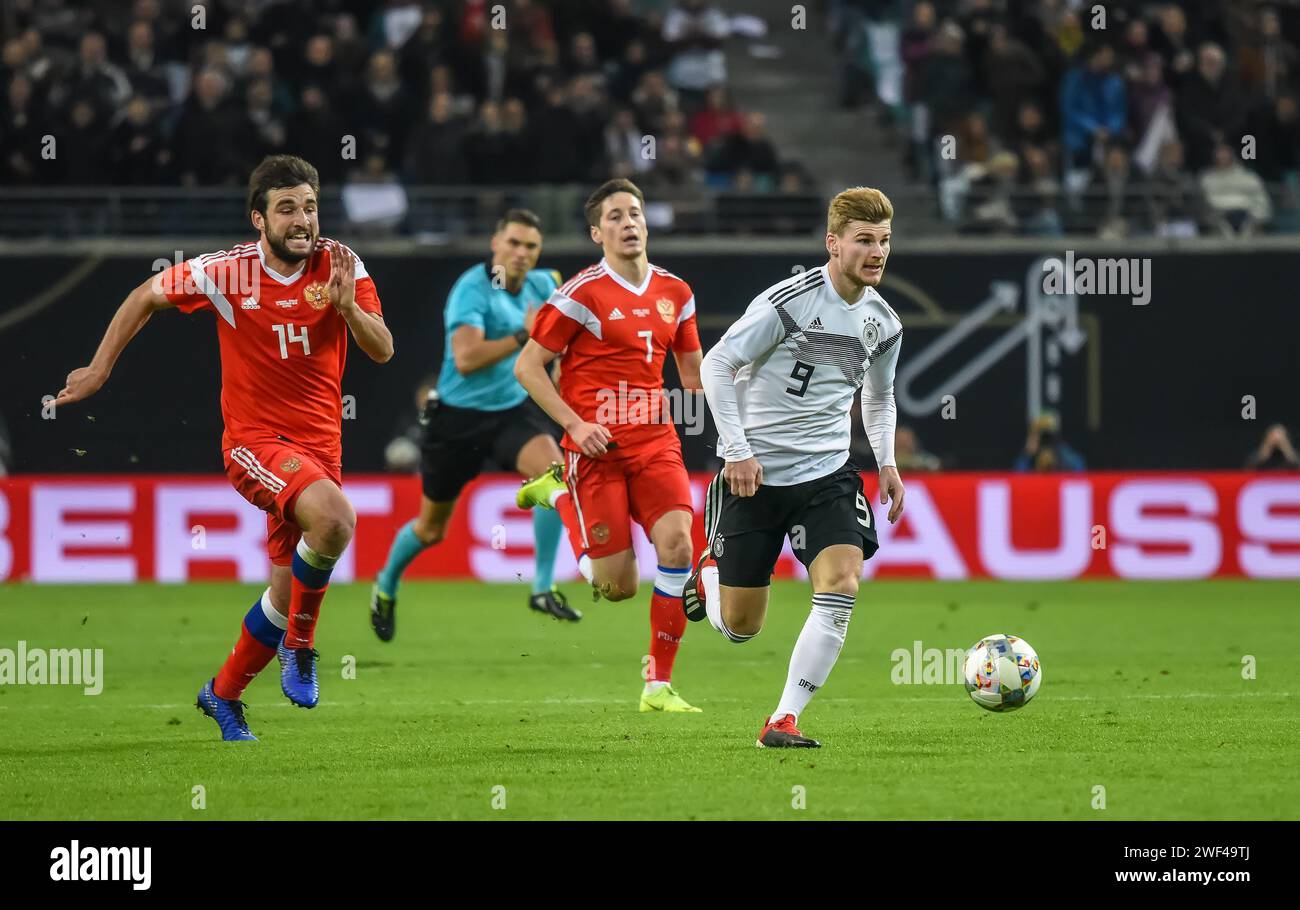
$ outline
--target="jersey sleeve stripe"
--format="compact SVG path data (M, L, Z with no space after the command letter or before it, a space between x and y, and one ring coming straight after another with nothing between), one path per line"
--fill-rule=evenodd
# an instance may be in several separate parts
M869 355L869 362L873 363L895 346L901 338L902 331L900 330L879 344L874 352Z
M780 306L809 291L821 285L823 281L822 271L818 270L804 276L800 276L796 283L788 285L772 293L769 298L774 305Z
M695 316L696 307L694 295L692 296L683 307L676 322L680 325L684 320Z
M354 279L359 279L370 277L361 257L351 248L339 241L321 236L318 241L323 249L333 255L335 250L343 250L351 254L354 258Z
M599 265L593 265L571 277L569 281L559 288L560 292L569 295L578 287L590 280L594 278L599 277L602 273Z
M678 276L664 268L657 265L651 264L650 267L653 271L660 275L680 282L684 284L687 283Z
M589 283L598 280L603 277L601 274L593 274L582 279L572 282L567 286L569 290L559 289L567 296L571 296L579 289Z
M600 320L591 309L558 291L548 300L548 305L553 306L563 315L580 324L598 340L602 340L602 328Z
M201 262L197 258L189 261L191 277L199 291L207 297L220 316L231 326L235 326L232 306L221 291L206 273Z

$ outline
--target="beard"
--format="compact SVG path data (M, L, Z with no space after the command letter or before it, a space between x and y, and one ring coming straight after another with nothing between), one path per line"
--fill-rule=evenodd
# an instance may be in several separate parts
M311 245L306 253L297 253L288 248L285 239L285 234L275 235L268 227L266 234L268 245L275 256L285 262L299 262L308 258L315 247L316 236L309 232L309 238Z

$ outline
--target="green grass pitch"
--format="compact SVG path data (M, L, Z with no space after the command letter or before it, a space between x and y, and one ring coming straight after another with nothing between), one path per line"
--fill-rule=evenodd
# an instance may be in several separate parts
M193 704L198 687L218 668L259 588L231 583L0 588L0 648L103 648L105 687L97 697L70 686L0 686L0 819L572 819L605 818L879 819L986 818L1113 819L1300 818L1300 726L1295 723L1300 681L1300 587L1293 583L1211 581L1196 583L1000 583L866 582L836 671L801 720L825 748L798 752L755 749L755 734L780 695L791 645L809 609L806 583L776 584L766 630L746 646L732 645L703 624L688 627L675 684L701 715L639 715L640 665L648 643L646 589L633 602L591 604L579 585L565 587L587 618L571 626L527 611L524 586L408 582L402 587L396 641L381 644L367 626L367 585L334 586L326 600L319 633L323 703L311 712L287 705L274 664L245 693L256 744L224 744ZM959 685L896 685L890 653L901 647L965 648L992 631L1019 634L1038 649L1045 679L1036 700L1019 712L997 716L975 707ZM1243 656L1253 655L1257 678L1243 679ZM355 657L356 679L342 678L346 655ZM199 785L207 806L193 808Z

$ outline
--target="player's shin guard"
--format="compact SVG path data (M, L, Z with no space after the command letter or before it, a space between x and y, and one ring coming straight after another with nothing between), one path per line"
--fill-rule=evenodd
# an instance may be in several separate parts
M305 539L299 539L292 565L292 582L288 626L285 637L285 646L292 649L313 647L315 627L333 568L338 558L321 555L308 545Z
M247 686L275 656L277 647L287 626L287 618L276 611L271 603L270 587L263 594L244 617L238 641L215 678L213 689L218 697L228 700L238 700Z
M646 679L651 682L671 682L673 666L687 622L681 607L681 595L686 578L690 571L689 567L673 568L658 566L657 573L651 599L650 620L651 631L650 662Z
M835 593L814 593L811 612L795 645L790 662L786 685L780 701L772 717L777 718L788 714L796 719L807 705L815 691L825 684L843 646L855 599L854 595Z

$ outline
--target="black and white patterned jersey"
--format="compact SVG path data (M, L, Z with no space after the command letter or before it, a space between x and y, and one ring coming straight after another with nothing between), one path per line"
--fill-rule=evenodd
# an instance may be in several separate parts
M879 467L893 465L896 416L893 386L903 327L897 315L874 289L867 287L856 303L848 304L835 291L826 265L777 283L757 297L705 357L702 370L703 387L719 433L717 455L731 462L754 456L763 468L763 484L786 486L828 475L848 462L851 437L851 409L855 392L860 388L863 421Z

